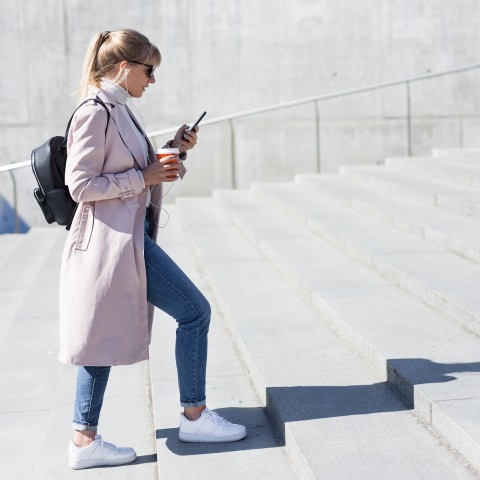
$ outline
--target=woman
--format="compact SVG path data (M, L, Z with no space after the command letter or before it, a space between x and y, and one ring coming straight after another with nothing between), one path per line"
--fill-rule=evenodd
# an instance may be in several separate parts
M188 442L236 441L246 436L246 427L230 423L206 407L205 380L210 307L207 300L179 268L156 243L163 184L175 181L186 172L182 162L188 150L196 144L198 127L194 133L184 124L166 146L179 149L180 155L171 155L159 161L143 129L126 103L131 97L139 98L155 80L155 69L161 62L160 52L144 35L132 30L98 33L87 51L79 93L80 100L88 98L97 99L81 106L74 115L68 137L68 159L65 178L72 197L79 205L68 236L62 259L60 290L60 362L79 365L73 424L75 432L69 448L69 465L75 469L104 465L117 465L132 462L137 456L132 448L116 448L96 433L110 366L131 364L148 359L154 305L174 317L178 324L176 336L176 357L181 406L179 438Z

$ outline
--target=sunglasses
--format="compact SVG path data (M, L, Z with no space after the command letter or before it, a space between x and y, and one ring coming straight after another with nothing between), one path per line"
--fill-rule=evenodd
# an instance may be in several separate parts
M143 66L148 67L147 74L149 78L153 78L156 67L152 65L143 63L142 62L134 61L129 60L130 63L133 63L138 64Z

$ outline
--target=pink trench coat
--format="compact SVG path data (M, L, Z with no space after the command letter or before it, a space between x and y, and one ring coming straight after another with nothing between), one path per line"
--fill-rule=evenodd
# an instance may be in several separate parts
M71 125L67 146L69 153L65 176L72 197L79 204L63 251L60 284L60 345L59 362L87 366L108 366L132 364L148 359L154 306L147 303L145 266L144 261L144 223L147 193L137 170L146 166L141 146L129 124L116 106L116 102L99 89L91 88L87 98L100 97L110 108L111 116L106 134L107 114L101 104L87 103L76 112ZM159 206L162 198L162 187L159 183L152 189L152 203ZM156 161L155 152L149 141L149 161ZM160 209L153 209L156 225ZM157 230L156 226L150 236L156 240Z

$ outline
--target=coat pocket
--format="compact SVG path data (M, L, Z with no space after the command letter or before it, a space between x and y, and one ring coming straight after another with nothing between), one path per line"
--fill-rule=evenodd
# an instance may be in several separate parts
M83 204L81 208L80 217L79 228L75 245L75 249L85 251L89 248L88 247L93 230L94 220L94 204Z

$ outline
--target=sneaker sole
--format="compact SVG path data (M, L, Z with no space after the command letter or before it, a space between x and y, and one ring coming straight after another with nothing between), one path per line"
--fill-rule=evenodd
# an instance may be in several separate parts
M83 469L101 466L116 466L131 463L136 460L136 452L133 456L120 459L117 462L97 460L91 459L93 460L75 461L77 462L69 461L68 463L69 467L76 470L79 469Z
M207 435L197 434L190 434L179 432L179 439L184 442L194 443L197 442L215 443L226 442L232 442L240 440L246 437L247 433L246 431L237 434L226 437L219 437Z

